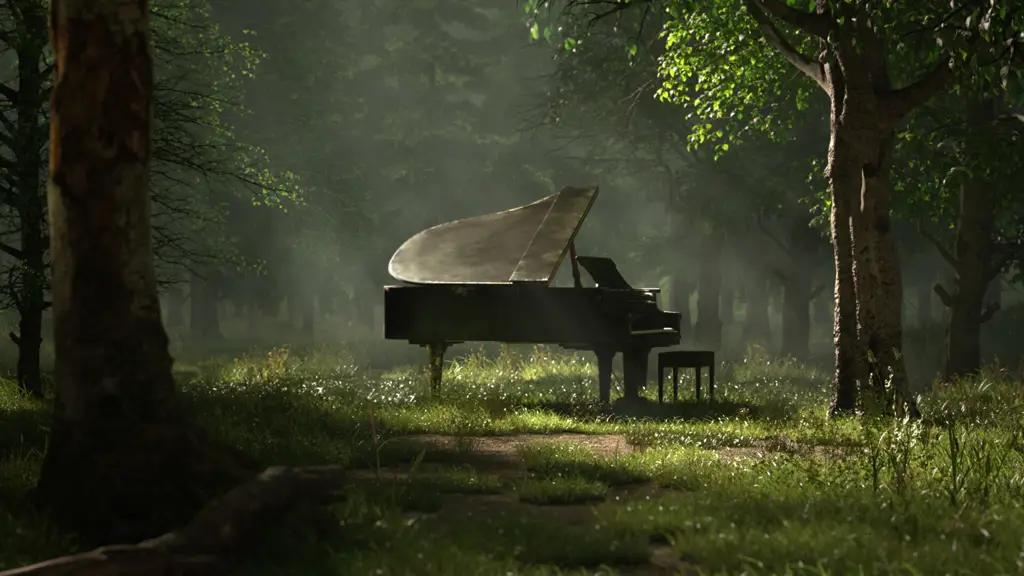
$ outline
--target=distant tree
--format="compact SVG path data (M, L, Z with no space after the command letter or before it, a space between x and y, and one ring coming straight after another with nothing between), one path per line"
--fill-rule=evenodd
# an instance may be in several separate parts
M903 192L902 201L897 207L904 218L915 223L952 271L952 281L945 285L936 282L934 290L949 312L946 331L944 378L953 379L978 373L981 366L980 329L1000 309L998 300L984 301L988 287L1024 253L1024 193L1020 185L1024 172L1020 159L1024 153L1024 126L1009 113L1013 108L1010 96L1020 93L1021 83L1015 78L1007 78L1010 95L1004 98L993 98L985 87L965 86L960 94L950 94L933 102L915 114L899 143L897 153L906 161L896 172L896 187Z

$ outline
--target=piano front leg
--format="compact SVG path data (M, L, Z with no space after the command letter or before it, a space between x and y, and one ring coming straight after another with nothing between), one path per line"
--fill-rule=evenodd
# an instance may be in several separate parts
M426 345L429 358L429 382L431 397L439 393L442 379L444 355L450 344L446 343L435 343Z
M648 370L648 360L650 348L632 348L623 351L623 377L624 397L629 400L638 399L640 389L646 385Z
M606 404L610 404L611 377L613 366L613 360L616 353L615 349L606 349L602 348L595 351L598 362L598 372L599 394L600 402Z

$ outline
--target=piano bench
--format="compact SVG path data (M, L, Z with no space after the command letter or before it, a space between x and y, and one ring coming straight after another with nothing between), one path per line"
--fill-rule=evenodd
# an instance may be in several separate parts
M666 369L672 368L673 398L674 403L678 398L679 368L695 368L695 392L697 401L701 400L701 369L707 366L709 379L708 391L709 395L709 402L714 402L715 378L715 360L713 351L667 351L658 354L658 398L659 404L663 403L664 387L664 373Z

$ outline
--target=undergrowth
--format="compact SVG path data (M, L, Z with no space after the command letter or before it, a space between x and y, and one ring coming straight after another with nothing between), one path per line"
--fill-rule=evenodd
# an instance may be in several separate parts
M507 349L494 358L472 353L449 364L440 396L431 398L421 369L370 370L345 351L325 350L299 355L282 349L179 367L187 410L198 425L269 464L340 464L369 471L366 481L355 481L331 511L329 526L298 519L269 531L266 544L244 567L245 574L612 574L649 561L652 543L672 549L678 568L713 574L1017 574L1024 571L1024 403L1019 376L995 366L974 380L939 387L920 398L921 420L851 418L827 420L827 374L791 361L776 361L755 350L742 362L720 367L715 405L695 402L690 377L683 377L680 403L658 407L654 383L643 392L650 402L627 417L596 404L597 373L588 358L537 348L523 355ZM6 381L0 388L0 570L76 549L74 538L56 533L26 502L45 449L49 406L23 397ZM559 433L620 435L623 449L601 452L577 441L523 441L502 458L488 459L485 437ZM566 521L566 509L586 508L584 520ZM444 444L423 442L420 435L446 436Z

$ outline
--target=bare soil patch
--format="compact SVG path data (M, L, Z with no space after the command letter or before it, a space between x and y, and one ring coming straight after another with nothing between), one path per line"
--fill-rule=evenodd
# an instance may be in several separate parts
M506 458L516 461L520 460L516 450L525 445L535 443L570 443L583 446L601 456L616 456L632 452L633 448L621 434L601 434L595 435L571 433L561 434L527 434L503 436L454 436L429 434L404 437L403 439L426 443L447 450L462 450L483 456Z

